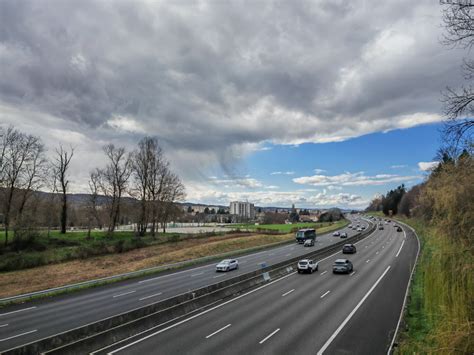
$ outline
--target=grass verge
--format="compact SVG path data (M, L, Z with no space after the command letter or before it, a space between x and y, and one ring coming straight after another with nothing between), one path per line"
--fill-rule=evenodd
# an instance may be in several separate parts
M417 267L412 281L405 319L406 329L401 329L397 354L474 354L473 317L474 296L473 261L472 249L467 248L443 235L434 227L428 225L419 219L396 218L414 228L420 238L421 248Z
M154 245L120 254L99 256L83 260L75 260L57 264L47 265L30 269L14 271L0 274L0 298L23 294L111 276L182 261L185 262L172 268L180 268L203 263L230 255L236 255L268 248L276 245L293 242L294 234L274 235L262 235L258 234L250 236L228 235L224 236L190 239L159 245ZM317 230L319 234L341 228L349 222L341 221ZM154 274L165 271L161 269L142 273L132 277L137 277L149 274ZM72 290L63 290L54 292L48 296L72 292ZM129 277L100 282L101 285L119 281ZM86 285L77 288L82 289L96 286ZM35 299L46 296L42 295L32 297Z

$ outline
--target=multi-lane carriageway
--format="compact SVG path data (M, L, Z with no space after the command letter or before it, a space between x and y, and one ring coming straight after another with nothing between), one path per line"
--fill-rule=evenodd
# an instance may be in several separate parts
M330 268L334 259L341 257L340 252L321 261L318 273L311 275L292 274L248 293L216 305L201 313L156 327L148 332L106 349L97 349L104 353L112 352L137 353L141 352L170 354L183 353L203 354L222 353L292 353L315 352L322 349L329 353L347 350L351 353L378 353L387 348L397 324L411 270L418 248L416 237L396 232L390 223L382 232L377 230L369 237L358 243L358 253L350 257L356 267L352 275L333 275ZM237 274L257 269L263 261L269 265L308 252L299 245L289 245L239 257L240 270L227 274L215 274L213 264L160 276L130 281L103 288L89 290L76 295L4 309L0 313L0 351L8 349L109 316L165 299ZM341 240L330 235L319 236L318 248L323 247Z

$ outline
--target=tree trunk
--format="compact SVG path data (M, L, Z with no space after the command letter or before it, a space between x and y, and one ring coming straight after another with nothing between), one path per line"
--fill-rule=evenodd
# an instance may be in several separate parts
M67 197L65 193L63 193L63 197L61 215L61 234L65 234L66 233L67 221Z

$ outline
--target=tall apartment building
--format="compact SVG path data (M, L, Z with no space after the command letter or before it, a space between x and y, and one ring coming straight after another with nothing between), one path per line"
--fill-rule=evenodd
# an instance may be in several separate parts
M255 217L255 211L254 204L248 202L244 202L234 201L230 203L230 214L238 215L238 216L250 219L254 219Z

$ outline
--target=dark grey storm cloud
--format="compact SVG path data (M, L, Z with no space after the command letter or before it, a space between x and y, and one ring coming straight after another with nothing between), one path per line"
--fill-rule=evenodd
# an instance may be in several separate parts
M105 138L114 136L125 142L132 141L140 134L155 134L184 161L189 150L203 159L212 154L218 160L225 161L228 154L239 154L263 142L290 144L338 141L372 132L408 127L440 120L439 92L448 84L455 85L460 78L458 69L461 53L440 46L440 6L431 0L357 1L168 1L45 0L41 1L3 1L0 5L0 111L4 121L16 120L31 128L41 120L26 113L35 112L54 117L58 126L74 132Z

